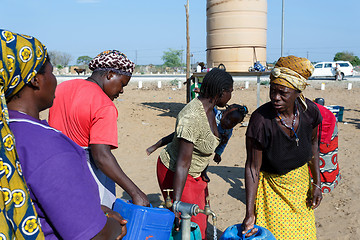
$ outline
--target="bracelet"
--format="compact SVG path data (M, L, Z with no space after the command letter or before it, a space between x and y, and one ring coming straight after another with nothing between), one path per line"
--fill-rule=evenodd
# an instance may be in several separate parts
M109 213L107 211L105 214L106 217L109 217Z
M313 182L312 183L313 185L317 187L317 188L321 190L321 187L316 184Z

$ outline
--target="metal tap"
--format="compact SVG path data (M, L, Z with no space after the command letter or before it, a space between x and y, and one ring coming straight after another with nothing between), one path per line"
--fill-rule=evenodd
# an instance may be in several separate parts
M199 208L196 209L197 214L198 213L202 213L206 215L207 216L211 215L212 217L213 225L216 226L217 218L216 214L210 209L209 201L209 197L206 197L206 204L204 208L204 210L203 210Z
M165 200L165 205L167 208L171 208L173 204L170 196L170 192L175 190L171 189L164 189L163 191L167 192L167 196Z

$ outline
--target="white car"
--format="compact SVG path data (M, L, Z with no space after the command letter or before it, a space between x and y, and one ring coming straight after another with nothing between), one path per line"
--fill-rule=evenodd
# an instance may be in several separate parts
M334 77L336 80L336 64L339 64L340 73L340 77L339 80L343 80L345 76L353 76L354 74L353 69L354 69L352 65L349 61L338 61L334 62L321 62L314 64L314 68L315 68L311 78L322 77Z

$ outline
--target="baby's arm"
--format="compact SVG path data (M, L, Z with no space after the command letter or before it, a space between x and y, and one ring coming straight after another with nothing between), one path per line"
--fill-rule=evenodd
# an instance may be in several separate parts
M147 156L148 155L149 155L155 151L159 148L166 145L171 142L173 138L175 133L174 132L169 135L165 137L164 137L158 141L158 142L146 149Z
M232 130L227 133L229 134L223 134L221 137L221 141L217 148L215 150L214 162L218 163L218 164L220 163L222 159L221 160L221 155L224 151L225 147L226 147L229 140L232 135Z
M218 165L220 163L222 159L221 160L221 155L219 155L219 154L215 152L214 159L213 158L214 162L216 162Z

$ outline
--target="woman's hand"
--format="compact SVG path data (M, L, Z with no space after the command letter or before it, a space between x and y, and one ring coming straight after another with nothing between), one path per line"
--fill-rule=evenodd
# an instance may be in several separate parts
M178 212L174 212L175 216L174 223L175 227L174 225L174 229L176 232L180 231L180 220L181 218L179 213Z
M313 185L312 188L312 196L309 200L308 198L308 206L312 208L312 209L316 209L320 204L322 200L322 193L321 189L320 189L317 187Z
M243 219L242 228L242 234L247 234L244 236L249 237L255 234L258 230L257 228L254 228L255 221L256 219L254 215L250 216L246 216L244 220ZM251 231L248 233L247 233L250 229Z
M121 230L121 234L116 238L116 240L120 240L121 239L126 235L127 231L126 224L127 224L127 220L123 219L121 215L118 213L114 211L110 210L111 211L107 212L107 216L112 218L119 222L121 226L122 232Z
M319 154L318 140L317 133L317 127L313 129L312 136L312 152L313 156L311 160L309 161L309 165L313 179L311 196L312 198L308 200L308 206L312 208L313 209L317 208L319 206L322 199L322 192L320 187L321 185L320 179Z
M101 208L104 213L108 218L108 219L107 223L103 229L94 239L99 239L97 238L104 239L109 238L110 231L111 232L113 232L114 227L118 229L119 229L117 224L116 223L120 224L121 229L121 233L114 239L118 240L122 239L126 234L127 232L126 223L127 225L127 220L123 219L123 218L118 212L114 211L107 207L101 204ZM116 225L112 225L111 222L114 224Z
M149 207L150 205L149 201L146 195L141 191L139 193L132 197L132 200L133 204L141 206Z

